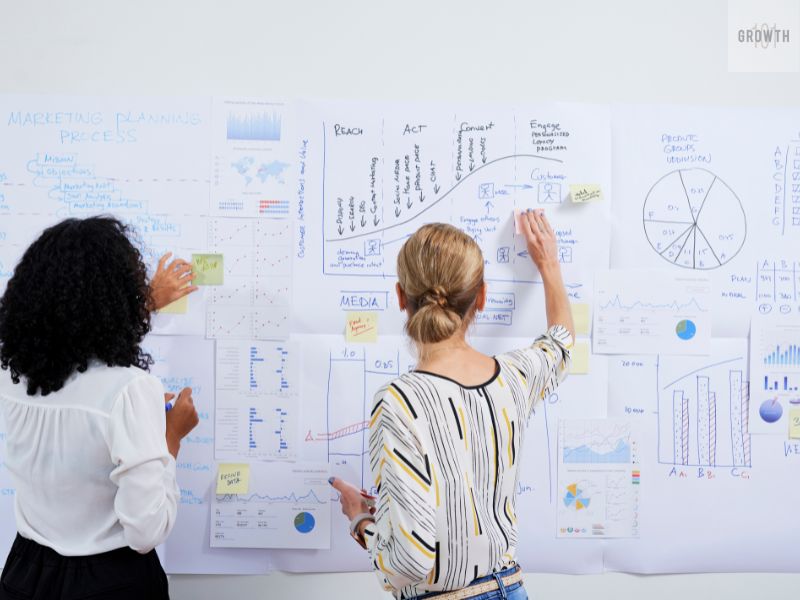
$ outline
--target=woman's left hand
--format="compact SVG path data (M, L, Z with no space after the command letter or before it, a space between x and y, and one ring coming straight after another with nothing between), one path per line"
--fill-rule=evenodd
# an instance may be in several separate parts
M364 513L374 513L374 509L367 500L372 497L369 496L365 497L366 492L347 482L339 478L332 478L328 481L340 494L340 501L342 512L347 518L351 520L358 515Z
M195 278L191 264L182 259L175 259L167 266L167 262L172 255L169 251L160 258L156 271L152 278L150 287L151 293L152 310L158 310L183 297L197 290L197 286L190 284Z

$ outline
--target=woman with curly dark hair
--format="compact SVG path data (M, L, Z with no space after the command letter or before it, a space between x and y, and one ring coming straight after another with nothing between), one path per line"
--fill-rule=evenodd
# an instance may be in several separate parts
M153 549L167 537L174 523L180 494L176 480L176 462L180 441L199 422L189 387L182 391L171 409L165 412L165 400L173 403L158 379L146 372L152 360L139 346L150 328L150 312L192 291L190 265L163 257L150 285L141 255L129 238L127 226L109 216L83 219L69 219L45 230L23 255L0 302L0 396L7 428L7 466L16 487L15 508L18 533L0 577L0 598L168 598L167 579Z

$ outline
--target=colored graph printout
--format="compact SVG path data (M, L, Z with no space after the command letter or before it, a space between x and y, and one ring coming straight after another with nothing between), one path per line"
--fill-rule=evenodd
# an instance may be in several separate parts
M215 495L211 512L211 547L251 548L326 549L330 547L330 490L328 465L323 463L256 463L251 465L250 488L247 494Z
M557 536L563 538L605 538L638 537L640 473L638 440L629 421L613 420L563 420L559 421L558 446L558 483Z

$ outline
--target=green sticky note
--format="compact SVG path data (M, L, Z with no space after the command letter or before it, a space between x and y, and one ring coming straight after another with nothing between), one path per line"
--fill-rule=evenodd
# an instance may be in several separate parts
M208 285L223 285L224 281L223 254L192 254L192 268L195 275L194 284L199 286Z

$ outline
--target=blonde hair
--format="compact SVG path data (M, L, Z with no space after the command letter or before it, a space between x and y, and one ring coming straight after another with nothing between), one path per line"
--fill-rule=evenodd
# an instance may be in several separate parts
M474 240L462 231L448 224L434 223L419 228L403 245L398 255L397 264L399 283L407 298L409 314L405 327L407 333L416 343L435 343L451 337L474 317L477 297L483 286L484 261L480 248Z

